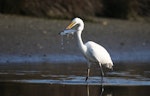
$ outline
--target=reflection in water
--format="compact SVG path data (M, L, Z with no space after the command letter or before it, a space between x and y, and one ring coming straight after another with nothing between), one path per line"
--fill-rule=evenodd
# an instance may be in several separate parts
M100 95L97 96L103 96L104 88L104 86L102 84L100 87L101 91L100 89ZM87 87L87 96L93 96L93 94L90 95L90 88L88 87L90 87L88 83L86 87ZM110 94L109 96L111 96Z
M91 75L88 81L88 87L86 81L85 83L86 68L86 64L82 63L77 63L77 61L79 61L80 57L69 58L71 57L69 56L65 56L66 60L64 61L68 61L68 57L72 63L57 64L57 63L52 64L48 63L27 63L21 64L23 63L11 64L12 63L4 64L0 64L0 96L142 96L143 94L147 94L147 96L150 96L150 90L149 92L150 86L150 64L119 64L115 64L114 71L112 72L106 70L105 72L106 76L104 78L103 87L100 83L101 76L100 78L100 76L98 67L94 65L91 69L92 70ZM22 62L22 58L18 58L18 62ZM12 58L9 58L13 61L16 57ZM33 58L38 61L40 59L39 58ZM45 58L41 58L44 61L48 59L45 59ZM5 59L1 59L1 61L5 61ZM29 58L25 59L29 61ZM52 57L51 60L55 60ZM58 58L60 59L55 61L58 61L62 58Z
M56 84L42 84L24 83L4 82L0 82L0 96L140 96L145 95L150 96L150 90L149 92L150 86L117 86L119 85L113 86L104 86L104 90L105 89L103 92L103 87L100 85L74 85Z
M86 86L87 94L86 96L141 96L146 94L146 96L149 96L150 94L150 92L148 91L150 87L150 86L102 86L101 85L99 86L100 85L95 86L91 85L88 85ZM104 87L105 87L105 91L104 88Z
M104 89L104 85L96 86L99 87L99 90L97 90L97 93L99 93L94 95L92 92L91 93L90 95L90 86L87 84L86 89L87 87L87 96L113 96L113 94L112 94L110 89L106 89L106 92ZM91 90L92 91L94 89ZM107 91L108 90L110 91ZM104 93L104 91L105 91L105 92Z
M62 34L61 39L61 48L63 51L64 47L64 39Z

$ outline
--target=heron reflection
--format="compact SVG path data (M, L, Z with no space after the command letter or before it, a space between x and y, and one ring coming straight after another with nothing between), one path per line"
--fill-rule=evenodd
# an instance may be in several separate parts
M86 85L87 96L113 96L112 92L110 92L109 88L106 88L104 89L104 85L99 85L98 88L97 92L95 92L95 86L97 87L95 84L94 88L89 88L93 86L90 86L89 84ZM94 90L94 91L93 90ZM93 93L94 92L94 93Z
M100 96L103 96L104 88L104 86L102 85L100 85L100 95L98 94ZM87 96L90 96L90 88L89 84L86 85L87 91ZM92 95L93 95L93 94L92 93Z

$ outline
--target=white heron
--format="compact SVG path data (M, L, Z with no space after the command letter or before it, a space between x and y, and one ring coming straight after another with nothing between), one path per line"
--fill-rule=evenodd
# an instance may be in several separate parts
M86 82L89 77L90 71L90 67L92 63L98 63L100 67L101 71L102 78L101 80L103 81L104 72L103 71L102 65L106 66L107 68L112 69L113 65L113 63L109 54L106 49L102 46L92 41L88 41L88 42L84 44L81 37L81 34L84 28L84 22L79 18L74 18L70 24L66 27L66 30L69 30L75 26L75 25L79 25L78 26L76 30L77 38L79 47L85 58L87 59L88 63L87 62L88 66L87 73ZM64 35L66 34L69 34L69 31L67 31L65 34L65 31L60 33Z

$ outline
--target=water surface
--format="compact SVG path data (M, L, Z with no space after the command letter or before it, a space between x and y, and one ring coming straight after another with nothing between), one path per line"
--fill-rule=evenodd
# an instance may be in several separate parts
M103 83L103 87L101 84L101 79L99 66L97 64L93 64L91 68L91 72L90 77L87 82L85 81L87 66L85 62L85 59L83 59L77 56L73 56L73 58L68 57L69 59L62 59L63 62L59 62L61 61L60 57L58 60L54 58L53 62L49 62L52 60L43 58L38 59L38 55L36 58L24 59L20 57L19 58L17 62L12 59L10 61L12 62L4 62L0 64L0 95L3 96L67 96L65 95L72 96L101 96L99 95L106 96L140 96L145 94L145 96L149 96L150 94L150 64L144 63L116 63L113 71L104 68L105 75ZM45 62L39 62L39 60L43 61ZM33 60L35 62L30 62ZM29 62L24 62L24 61L28 61ZM104 89L103 93L102 89ZM3 61L5 60L4 58Z

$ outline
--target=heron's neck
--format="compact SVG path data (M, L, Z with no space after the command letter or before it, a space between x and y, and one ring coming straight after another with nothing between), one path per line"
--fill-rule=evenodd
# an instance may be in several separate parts
M86 51L86 47L83 42L81 36L82 31L78 31L77 34L78 45L81 50L83 53L83 55Z

